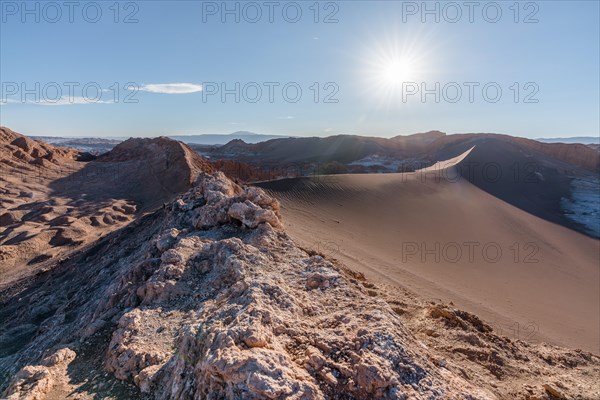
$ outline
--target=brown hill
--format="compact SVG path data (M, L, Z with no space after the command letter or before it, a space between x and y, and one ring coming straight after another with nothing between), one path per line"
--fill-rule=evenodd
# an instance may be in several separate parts
M43 142L30 139L11 130L5 127L0 127L0 162L6 165L12 165L13 162L24 162L49 167L49 163L57 165L58 163L67 161L88 161L94 158L91 155L77 150L64 147L56 147Z
M69 181L78 177L68 177L52 182L51 187L74 198L85 194L86 198L96 201L122 198L138 203L139 210L151 210L170 200L176 195L189 189L197 178L199 173L213 171L211 165L185 144L165 137L151 138L132 138L120 143L109 152L100 156L78 173L81 178L81 186L65 190L65 185L69 187ZM106 179L87 179L87 177L96 177L99 173Z
M411 149L410 142L406 143L401 141L381 138L346 135L336 135L322 138L318 137L273 139L268 141L255 144L248 144L240 140L235 140L214 150L210 155L214 158L224 157L228 158L233 156L244 161L275 163L285 162L290 163L313 162L324 163L333 161L347 163L361 159L371 154L392 155L406 155Z
M0 180L2 184L0 191L0 287L23 276L44 268L54 259L64 258L77 249L130 222L135 215L160 206L178 194L189 189L201 171L211 171L212 167L185 145L167 138L145 139L131 139L117 146L109 153L97 159L86 153L33 140L5 128L0 128Z
M72 149L56 147L45 143L29 139L4 127L0 127L0 262L1 286L24 273L31 273L35 265L68 251L64 246L77 244L87 236L86 223L79 220L74 212L70 211L69 200L54 194L49 186L52 181L68 176L84 168L86 161L93 158L88 154Z
M429 144L437 140L446 136L446 133L439 131L435 130L422 133L418 133L409 135L398 135L391 138L392 140L424 146Z
M242 182L246 183L249 182L261 181L273 179L277 177L274 173L274 171L264 170L252 165L234 160L218 160L210 162L214 169L222 172L237 183Z

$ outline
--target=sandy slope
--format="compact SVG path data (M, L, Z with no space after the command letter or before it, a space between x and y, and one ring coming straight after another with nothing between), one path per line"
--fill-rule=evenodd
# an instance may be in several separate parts
M404 174L327 176L315 179L291 179L261 184L281 201L286 229L298 243L336 258L376 282L406 287L422 295L453 302L459 306L478 315L512 337L534 341L545 341L599 353L600 298L599 293L599 241L531 215L483 191L465 180L436 179L436 174L418 172ZM502 255L495 261L498 248Z

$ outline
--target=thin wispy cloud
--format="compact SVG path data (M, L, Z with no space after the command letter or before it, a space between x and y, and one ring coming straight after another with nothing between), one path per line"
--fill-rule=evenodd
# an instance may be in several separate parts
M288 120L294 119L296 117L292 116L279 116L281 117L277 117L277 119Z
M139 86L139 91L147 92L151 93L170 94L186 94L200 92L202 91L202 85L190 83L168 83L164 84L147 84Z
M112 100L108 101L104 100L98 100L88 99L84 97L66 97L64 96L56 101L52 100L48 100L37 102L31 102L31 104L37 104L47 106L54 106L73 105L96 104L112 104L115 102Z
M98 100L75 96L73 97L64 96L58 99L50 99L30 100L22 101L11 99L0 99L0 105L15 104L25 104L47 106L54 106L77 105L100 104L112 104L115 102L112 100L108 101L104 100Z

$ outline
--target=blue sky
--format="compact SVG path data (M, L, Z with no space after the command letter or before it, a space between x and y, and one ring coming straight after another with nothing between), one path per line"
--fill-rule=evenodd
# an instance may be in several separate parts
M295 2L203 2L199 1L79 2L49 2L18 2L1 0L0 61L0 123L22 133L37 135L95 136L153 136L165 134L229 133L237 130L304 136L321 136L346 133L385 137L437 129L448 132L495 132L527 137L597 136L600 132L599 61L599 1L578 1L502 2L476 2L471 10L464 3L428 2L425 11L422 2L382 1ZM225 6L234 13L223 14ZM223 89L230 91L222 98Z

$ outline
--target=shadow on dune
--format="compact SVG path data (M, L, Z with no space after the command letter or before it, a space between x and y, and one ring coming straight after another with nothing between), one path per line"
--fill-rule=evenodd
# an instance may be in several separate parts
M585 226L567 218L561 204L562 199L572 198L571 183L574 177L594 176L594 172L572 164L561 161L546 154L499 137L479 137L467 138L459 143L453 143L438 150L435 155L436 159L446 159L454 157L474 146L476 147L457 165L459 176L441 176L450 181L465 179L490 194L518 208L543 219L575 230L590 236L595 236L588 232Z

